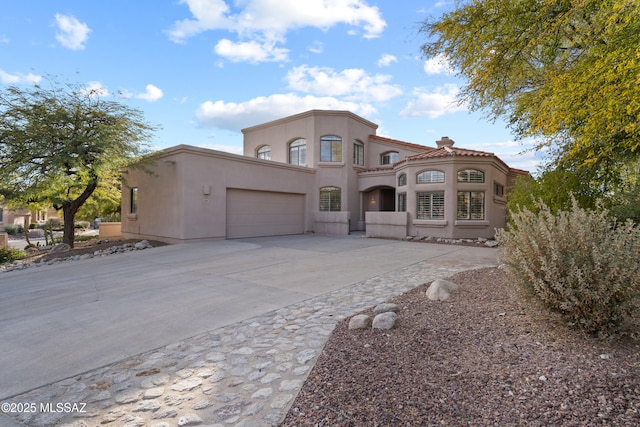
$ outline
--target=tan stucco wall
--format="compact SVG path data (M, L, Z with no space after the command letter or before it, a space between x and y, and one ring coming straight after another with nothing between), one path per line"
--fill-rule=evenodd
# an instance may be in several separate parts
M110 238L118 238L122 236L121 226L121 222L101 222L99 225L99 239Z
M494 182L500 183L506 187L508 171L502 163L491 157L452 156L450 157L406 162L396 169L396 178L402 173L407 173L407 185L397 189L396 193L407 192L407 210L410 216L408 235L426 237L475 238L479 237L490 238L494 236L496 228L501 228L505 226L505 198L494 197ZM430 220L416 219L417 201L416 193L423 191L445 191L445 220ZM485 195L485 220L457 220L457 191L483 191ZM485 183L457 183L457 171L468 168L482 170L485 175ZM416 175L425 170L439 170L445 172L445 183L416 184Z
M151 168L153 175L130 167L125 175L127 188L123 192L122 233L125 238L139 237L156 239L171 242L178 242L202 239L224 239L226 235L226 191L230 188L305 194L314 186L315 173L313 169L291 166L192 146L182 145L158 152ZM138 187L138 213L134 215L129 213L131 187ZM306 197L305 228L312 227L312 209Z

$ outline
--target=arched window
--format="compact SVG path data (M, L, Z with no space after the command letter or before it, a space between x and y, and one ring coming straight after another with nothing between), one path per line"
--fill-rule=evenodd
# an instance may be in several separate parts
M404 174L399 175L398 178L398 186L403 186L407 185L407 175L403 173Z
M444 172L436 170L427 170L421 172L417 174L417 184L426 183L445 183L445 176Z
M356 165L360 166L364 166L364 145L361 141L357 140L354 140L353 147L353 164Z
M391 165L399 160L399 153L394 151L390 151L382 154L380 160L380 164L383 165Z
M338 136L332 135L321 136L320 143L320 162L342 162L342 138Z
M457 179L458 182L479 183L485 183L485 177L484 172L479 170L473 169L463 169L459 171L458 170Z
M293 165L306 165L306 140L301 138L294 141L290 143L289 148L289 163Z
M262 145L257 151L257 158L261 159L270 160L271 158L271 147L268 145Z
M320 202L319 211L341 211L341 189L338 187L330 186L320 187Z

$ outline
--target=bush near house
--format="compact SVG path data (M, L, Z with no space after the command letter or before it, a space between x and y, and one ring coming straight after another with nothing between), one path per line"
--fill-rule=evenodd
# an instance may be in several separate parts
M22 234L24 231L24 227L21 225L12 225L10 224L5 226L5 230L8 235L15 235Z
M573 327L602 336L621 332L631 321L639 306L640 276L640 231L630 220L620 225L610 218L607 209L589 210L580 208L574 199L572 210L554 213L541 201L537 207L540 212L534 213L526 209L511 214L511 228L497 231L497 239L503 246L501 257L515 285L552 310L565 316Z
M0 263L12 262L12 261L23 258L25 257L25 253L21 250L8 247L0 247Z

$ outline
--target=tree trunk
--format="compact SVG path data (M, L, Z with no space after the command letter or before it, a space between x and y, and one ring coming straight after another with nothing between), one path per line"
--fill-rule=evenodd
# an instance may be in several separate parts
M78 209L73 202L65 202L63 205L63 213L64 217L63 230L63 243L68 244L72 248L74 247L75 233L75 215Z
M93 178L89 183L81 195L74 200L67 200L62 203L62 208L64 217L63 232L63 243L67 244L72 248L74 247L75 233L75 216L78 210L86 201L95 190L98 182L97 178Z

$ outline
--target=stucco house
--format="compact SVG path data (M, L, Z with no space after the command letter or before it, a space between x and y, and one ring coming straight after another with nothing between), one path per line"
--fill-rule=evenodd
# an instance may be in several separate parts
M432 147L376 136L377 125L348 111L312 110L241 130L244 138L244 156L186 145L180 145L154 153L151 174L132 167L122 172L126 183L122 196L122 233L124 238L145 238L173 242L308 233L341 234L364 230L368 236L398 238L413 236L460 238L493 237L495 229L505 226L505 193L517 175L527 173L510 167L492 153L458 148L451 139L444 137Z

